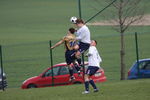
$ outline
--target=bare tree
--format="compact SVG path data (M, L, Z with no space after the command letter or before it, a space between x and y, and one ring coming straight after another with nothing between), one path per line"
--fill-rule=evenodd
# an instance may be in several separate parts
M110 15L113 20L109 21L112 23L114 23L114 24L113 28L118 32L120 33L120 41L121 45L120 50L120 60L121 72L120 70L121 74L121 80L125 80L126 71L125 60L125 45L124 34L127 29L128 29L131 24L140 20L141 20L144 14L144 10L139 7L139 5L141 1L142 0L116 0L117 1L113 3L113 7L111 7L111 11L110 11L108 16L107 14L107 19ZM109 2L115 1L113 0L108 0L106 1ZM96 1L98 3L100 3L99 0L93 0Z
M120 39L121 46L120 51L120 59L121 57L120 61L121 71L120 70L121 74L121 80L125 80L126 71L125 60L125 47L124 34L127 29L128 29L131 24L142 19L143 15L143 12L138 8L138 4L139 4L141 0L118 0L112 5L115 7L116 11L117 11L116 16L118 16L118 19L114 21L119 24L117 26L119 27L115 29L120 33L121 38Z

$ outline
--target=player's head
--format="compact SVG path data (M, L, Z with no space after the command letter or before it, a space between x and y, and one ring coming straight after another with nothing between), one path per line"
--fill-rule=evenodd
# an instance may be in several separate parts
M85 24L83 20L81 19L77 19L75 24L77 27L81 27Z
M91 40L91 46L96 46L97 45L97 41L95 40Z
M69 28L68 32L72 34L74 34L76 30L73 28Z

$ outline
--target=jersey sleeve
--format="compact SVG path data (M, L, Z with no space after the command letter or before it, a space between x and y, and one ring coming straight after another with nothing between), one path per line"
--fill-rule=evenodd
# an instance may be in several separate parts
M63 39L63 41L69 41L69 37L68 36L64 36Z
M61 39L64 40L65 40L65 36Z
M99 63L102 62L102 58L100 56L98 52L98 57Z

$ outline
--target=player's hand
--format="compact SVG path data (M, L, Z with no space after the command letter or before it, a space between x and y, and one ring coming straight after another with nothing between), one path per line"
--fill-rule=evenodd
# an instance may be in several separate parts
M54 49L53 45L50 49Z

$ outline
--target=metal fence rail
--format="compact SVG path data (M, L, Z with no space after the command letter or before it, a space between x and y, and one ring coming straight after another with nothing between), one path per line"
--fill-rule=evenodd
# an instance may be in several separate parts
M49 49L49 45L50 45L47 40L43 42L23 44L3 45L3 62L4 70L6 74L8 83L8 88L20 88L21 85L24 80L30 77L38 75L43 72L44 69L58 63L65 62L64 55L64 46L57 47L53 52L52 51L54 60L52 65L50 64ZM98 40L98 45L97 47L103 59L102 66L104 68L106 76L108 81L119 80L120 75L119 72L120 68L119 63L119 56L120 36L115 34L110 34L112 35L99 35L95 37L92 37L93 39ZM125 36L126 46L126 65L128 69L136 59L135 37L134 34L127 33ZM150 36L148 32L146 33L138 33L139 53L139 58L148 58L150 54L149 49L150 51L150 47L148 43L150 42L149 38ZM53 41L54 44L57 41ZM85 60L87 60L86 57Z

